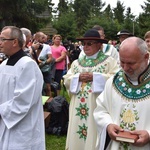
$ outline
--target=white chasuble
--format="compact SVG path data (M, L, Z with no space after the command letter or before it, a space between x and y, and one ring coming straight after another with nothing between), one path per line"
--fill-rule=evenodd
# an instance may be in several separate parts
M105 81L111 76L117 72L119 67L118 66L116 61L111 57L109 57L105 55L100 51L97 56L97 57L93 59L91 58L86 58L84 57L73 62L70 69L64 77L64 82L66 87L69 92L71 98L69 112L69 125L66 144L66 150L95 150L97 136L97 132L96 125L94 121L93 112L96 106L96 99L98 96L103 90ZM85 83L83 82L79 82L78 78L80 73L82 73L83 72L88 72L93 73L93 82L89 82Z
M105 142L105 141L102 140L106 138L106 128L108 124L116 124L125 130L129 131L138 130L147 130L148 133L150 133L150 123L149 119L150 109L150 76L149 78L150 73L150 69L148 66L148 69L140 76L138 85L135 85L131 84L125 75L122 71L119 71L115 76L108 79L107 83L106 83L104 91L98 97L96 101L97 103L97 107L94 111L94 116L96 123L98 127L99 136L98 139L98 146L99 150L103 150ZM111 140L109 146L106 148L109 150L150 150L150 143L142 147L136 147L131 144L123 142L118 142Z

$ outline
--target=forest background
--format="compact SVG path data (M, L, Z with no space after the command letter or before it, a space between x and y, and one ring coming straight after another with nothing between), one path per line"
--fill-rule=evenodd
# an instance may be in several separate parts
M97 24L102 26L105 30L105 34L107 39L117 39L116 35L118 31L123 29L127 29L133 33L136 36L143 38L146 31L150 30L150 0L145 0L143 5L141 5L143 11L137 16L133 15L130 7L126 7L120 0L117 1L116 7L112 8L109 3L106 7L106 3L101 0L59 0L57 8L51 0L13 0L15 1L9 0L0 0L0 29L7 25L14 25L18 27L25 27L30 29L34 33L45 27L49 23L56 29L58 34L61 34L64 40L70 40L75 41L76 37L82 36L86 30ZM43 14L46 12L48 15L48 17L44 17Z

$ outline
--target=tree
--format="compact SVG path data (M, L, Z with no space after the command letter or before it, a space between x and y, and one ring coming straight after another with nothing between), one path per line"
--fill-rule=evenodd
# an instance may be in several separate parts
M60 0L58 4L58 8L57 9L59 13L58 14L60 17L64 12L65 14L68 10L68 2L65 2L65 0Z
M122 3L118 0L117 3L117 4L116 8L113 9L114 15L114 19L116 19L117 20L119 24L123 24L124 22L124 17L125 19L124 12L125 8L124 3Z
M90 17L90 8L91 8L89 0L75 0L73 5L73 9L75 13L75 18L74 18L76 22L77 26L77 27L76 31L80 34L78 35L83 35L84 31L85 32L87 21Z
M99 16L101 13L102 8L105 6L105 1L104 3L100 0L89 0L89 4L90 4L91 9L90 13L91 11L91 17L95 16ZM90 8L89 8L89 9L90 9Z
M146 0L148 1L143 3L146 5L141 5L142 8L144 12L139 15L139 21L140 33L142 34L140 34L142 38L146 32L150 29L149 26L150 28L150 0Z
M135 17L131 12L131 8L129 7L128 6L125 16L123 28L128 30L134 34L135 32Z
M63 38L63 40L70 40L75 41L75 39L78 35L78 32L76 30L76 21L74 20L75 16L74 12L70 11L62 14L60 14L62 15L58 17L60 18L56 18L53 22L53 26L57 29L59 35L60 33Z
M105 30L105 34L107 39L115 39L116 38L116 34L118 31L117 30L117 26L114 20L114 15L110 5L109 3L103 12L103 16L102 19L103 17L103 22L105 22L104 26L103 26Z
M31 0L14 0L16 1L8 0L1 0L0 10L0 19L1 23L0 26L1 28L6 25L14 25L20 27L26 27L33 31L33 32L38 30L44 25L48 22L49 18L48 19L44 18L39 18L40 14L46 10L44 9L48 9L49 3L49 1L45 0L35 0L37 1Z

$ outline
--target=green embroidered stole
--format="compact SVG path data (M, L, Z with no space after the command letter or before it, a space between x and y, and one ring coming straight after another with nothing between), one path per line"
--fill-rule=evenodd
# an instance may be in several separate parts
M133 100L135 101L137 100L150 98L150 74L149 70L150 71L149 67L147 71L142 75L142 77L138 78L142 81L141 83L137 85L133 85L130 83L125 75L122 70L117 73L114 77L113 82L113 86L117 92L127 99L129 100Z
M107 59L109 57L106 55L101 51L100 50L96 58L97 59L90 58L86 58L86 56L81 57L83 58L78 59L79 64L84 67L91 67L96 66L96 65L101 63Z

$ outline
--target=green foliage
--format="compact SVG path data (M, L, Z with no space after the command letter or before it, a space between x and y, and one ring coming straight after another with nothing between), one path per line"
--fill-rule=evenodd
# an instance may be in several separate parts
M119 0L117 2L117 7L113 9L114 13L114 18L118 20L118 23L122 24L123 22L124 24L124 14L125 6L123 6L123 2L122 4Z
M76 22L77 27L76 32L80 33L79 34L79 35L83 35L85 31L85 27L88 19L89 19L90 14L90 10L91 6L89 0L75 0L73 6L73 7L75 14L75 18L74 18Z
M39 15L40 14L45 11L48 7L48 1L46 0L35 0L14 0L16 1L8 0L1 0L0 10L0 18L1 22L0 27L2 28L3 26L10 25L14 25L20 27L26 27L33 31L33 32L38 30L46 24L49 20L49 17L48 19L44 18L40 18Z
M142 9L145 11L139 15L139 24L140 30L142 37L143 37L145 33L149 30L150 30L150 0L147 0L147 2L143 2L146 4L143 6L142 5Z
M75 38L83 35L87 29L92 28L96 23L104 28L107 39L115 39L117 32L123 29L127 29L131 32L133 32L136 36L143 37L144 33L149 30L150 18L149 20L150 12L150 0L145 0L144 5L140 7L142 7L143 11L139 16L135 16L131 13L132 11L130 7L126 8L123 3L119 0L117 2L117 6L113 8L108 4L105 8L105 3L102 2L102 0L73 0L75 1L67 0L59 0L58 7L54 8L54 5L51 0L14 0L16 1L8 0L1 0L0 9L0 28L6 25L14 25L20 27L26 27L30 29L33 33L39 30L47 25L47 23L52 23L53 27L57 29L58 33L62 35L64 39L68 39L74 41L77 39ZM41 17L46 10L50 15L46 18ZM51 13L55 11L55 16Z
M53 26L57 29L59 35L60 33L63 38L64 41L66 37L68 41L69 40L75 40L76 35L77 37L76 27L76 23L74 17L74 13L72 12L68 13L63 13L59 18L54 20L53 22Z
M89 4L90 4L91 11L90 11L92 15L90 16L99 16L101 13L102 8L105 6L105 2L104 4L101 0L89 0Z
M65 14L68 10L68 4L69 3L65 2L65 0L60 0L58 4L59 16L63 15L64 12Z

